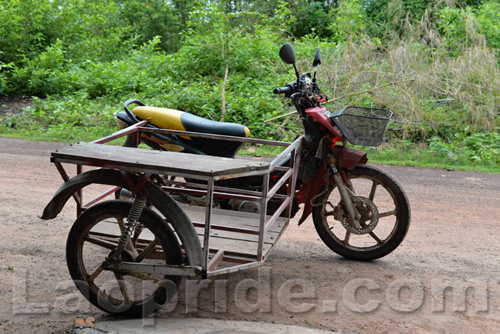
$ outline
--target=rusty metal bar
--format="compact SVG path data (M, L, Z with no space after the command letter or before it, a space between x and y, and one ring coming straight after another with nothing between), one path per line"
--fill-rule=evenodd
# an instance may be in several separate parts
M265 231L265 227L267 208L268 197L269 185L269 181L270 175L268 171L263 177L263 183L262 196L260 204L260 214L259 233L258 244L257 255L257 259L259 262L262 258L263 251L263 247Z
M204 245L203 253L203 269L206 270L208 266L209 260L209 252L211 224L212 209L213 201L213 197L214 179L208 181L207 194L207 203L205 217Z
M144 125L148 123L148 122L149 121L145 120L130 126L126 128L116 132L106 137L101 138L91 142L89 143L96 144L103 144L129 134L136 133L140 127L141 128Z
M201 271L199 267L189 266L162 265L154 264L141 263L129 262L120 262L118 263L114 263L105 268L105 270L122 271L132 273L137 273L159 275L186 276L191 277L195 277L200 276Z
M211 229L239 233L255 235L259 235L259 230L255 230L242 228L228 226L222 225L211 224ZM194 222L195 221L192 222L195 227L205 228L205 223L199 222Z
M207 277L218 275L233 273L240 271L240 270L249 269L261 266L264 262L265 261L256 261L258 262L253 262L239 265L230 267L228 268L219 269L212 272L207 272Z
M245 257L244 254L239 254L228 255L227 252L225 252L223 260L223 262L233 263L244 264L255 262L255 257Z

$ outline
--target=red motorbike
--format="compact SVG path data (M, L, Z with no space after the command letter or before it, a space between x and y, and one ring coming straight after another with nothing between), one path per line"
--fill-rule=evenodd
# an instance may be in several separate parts
M274 93L290 98L300 116L304 130L304 142L297 181L297 189L292 216L298 211L298 204L305 204L299 225L312 213L315 227L321 238L333 251L349 259L362 260L372 260L389 254L402 242L408 230L410 221L410 208L408 200L402 188L390 175L375 167L366 165L367 159L366 153L348 147L346 142L364 146L377 146L381 144L386 125L392 115L392 111L374 108L348 107L332 113L322 106L328 100L317 84L316 73L321 61L319 47L313 60L314 74L306 73L299 75L295 65L295 53L292 46L286 42L278 54L286 64L293 65L297 79L284 87L273 89ZM124 128L147 119L151 128L215 134L223 136L250 137L250 131L245 125L212 121L182 111L145 106L140 100L128 100L124 106L124 110L115 116L119 127ZM242 146L242 142L192 137L179 135L171 136L154 132L140 134L139 140L154 149L226 157L234 157ZM256 212L260 209L255 203L220 200L218 206L235 210ZM255 178L246 177L226 181L218 184L248 189L257 189L261 186ZM275 200L269 204L267 210L270 215L281 203ZM196 198L192 196L182 198L188 203L198 202ZM135 146L133 139L130 135L124 146ZM130 104L139 104L136 108L129 110Z

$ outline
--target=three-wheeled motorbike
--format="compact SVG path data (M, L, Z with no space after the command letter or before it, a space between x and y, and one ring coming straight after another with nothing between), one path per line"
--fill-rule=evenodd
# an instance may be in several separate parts
M401 186L389 175L379 168L367 165L367 154L349 147L348 142L357 145L379 146L392 112L384 109L348 107L331 113L322 105L328 101L316 82L316 72L321 62L319 48L314 59L315 72L299 74L295 66L295 52L289 43L280 49L280 59L294 67L297 79L283 87L274 89L274 93L290 98L302 121L304 133L291 143L249 138L250 133L244 125L214 122L177 110L149 107L136 100L127 100L123 112L116 116L122 130L90 143L74 144L52 153L52 160L65 181L45 209L41 219L55 218L71 196L77 203L77 218L69 233L66 250L68 268L77 287L92 304L111 314L134 317L147 315L159 309L174 296L182 277L212 277L262 265L301 205L303 210L297 224L302 224L312 214L314 225L322 241L336 253L353 260L373 260L387 255L399 246L408 231L410 220L409 202ZM269 162L234 158L239 148L246 143L279 146L283 147L282 153ZM83 199L83 188L91 184L110 185L109 189L86 203ZM125 146L102 145L121 137L126 137ZM69 178L65 164L76 164L77 175ZM154 149L138 148L142 142ZM84 166L96 167L84 172Z

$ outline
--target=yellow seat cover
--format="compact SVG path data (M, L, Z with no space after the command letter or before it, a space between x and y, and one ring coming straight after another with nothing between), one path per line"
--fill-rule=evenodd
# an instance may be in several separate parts
M132 112L140 118L144 120L148 120L152 124L160 128L172 130L182 131L186 131L181 121L181 116L184 112L179 110L146 106L140 106L133 109ZM181 136L186 139L191 139L187 136Z

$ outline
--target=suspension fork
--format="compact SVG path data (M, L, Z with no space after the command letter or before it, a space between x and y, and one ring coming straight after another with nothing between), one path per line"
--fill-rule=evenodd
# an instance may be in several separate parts
M327 158L333 173L333 178L340 195L348 214L351 225L352 226L357 229L361 229L360 221L361 215L355 207L353 203L351 195L351 191L346 185L343 177L341 173L336 166L337 159L332 155Z

